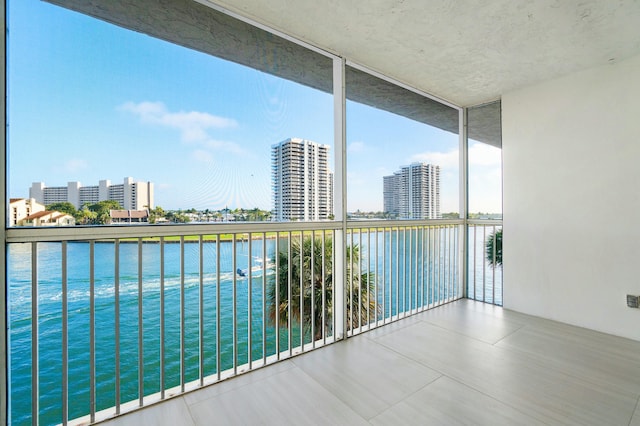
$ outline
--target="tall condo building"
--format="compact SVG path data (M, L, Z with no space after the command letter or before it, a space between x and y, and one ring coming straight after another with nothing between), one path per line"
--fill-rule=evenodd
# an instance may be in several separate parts
M29 191L29 197L42 204L47 205L58 202L69 202L79 209L86 203L93 204L100 201L111 200L117 201L124 210L141 210L154 208L154 188L152 182L134 182L132 177L127 177L122 184L113 184L108 180L101 180L97 186L82 186L80 182L68 182L67 186L53 187L48 187L42 182L34 182Z
M414 163L403 167L392 175L383 177L383 194L384 212L400 219L436 219L441 218L440 207L440 166L422 163Z
M274 208L274 219L279 221L298 220L327 220L333 213L333 175L329 170L329 146L298 138L290 138L272 146L272 164Z

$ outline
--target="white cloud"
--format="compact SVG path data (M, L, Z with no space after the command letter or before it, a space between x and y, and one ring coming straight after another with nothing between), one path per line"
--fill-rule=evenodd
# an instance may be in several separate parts
M459 164L458 150L457 149L447 152L429 152L419 153L415 154L409 158L409 162L422 162L430 164L439 166L443 169L457 168Z
M241 155L245 151L233 142L221 142L212 138L208 131L216 129L224 129L237 127L237 122L230 118L222 117L199 111L185 111L173 112L169 111L164 103L146 101L138 103L129 101L119 106L119 110L130 113L139 118L143 123L166 127L179 130L182 142L200 144L210 149L221 150Z
M501 149L482 143L474 143L469 148L468 157L469 155L469 166L501 167ZM442 169L459 168L459 149L454 149L448 152L427 152L415 154L408 159L412 162L423 162L435 165L439 165Z

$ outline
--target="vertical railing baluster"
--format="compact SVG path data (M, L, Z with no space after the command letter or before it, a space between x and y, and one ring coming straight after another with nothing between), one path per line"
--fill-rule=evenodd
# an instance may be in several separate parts
M448 291L449 296L448 301L454 300L455 296L454 284L455 280L454 269L455 256L454 253L455 245L454 232L454 227L450 225L448 227L448 265L448 272L449 276L448 283L449 286Z
M449 225L444 225L443 230L444 230L443 265L443 273L444 277L443 281L444 289L444 302L448 302L450 297L449 287L450 285L449 278L450 280L449 271L450 250L449 239Z
M247 315L248 327L247 334L248 367L250 371L252 368L252 324L252 291L252 275L253 277L252 268L252 233L248 233L248 278L248 287L247 291L248 295L248 299L247 304L248 304Z
M429 242L428 240L429 248L429 299L429 307L432 308L435 304L435 245L435 227L431 226L429 228Z
M233 362L233 375L237 375L238 360L237 315L237 245L237 234L233 232L232 237L232 308L232 332L233 338L232 342Z
M262 234L262 304L262 352L263 365L266 365L267 361L267 306L266 302L267 296L267 240L266 234L264 231Z
M179 242L180 246L180 385L181 393L184 393L185 387L185 377L186 373L185 358L185 354L186 350L185 345L185 315L186 317L185 308L185 255L184 236L180 236Z
M314 350L316 340L315 335L316 329L315 318L315 275L316 271L315 264L315 230L311 231L310 258L310 278L309 282L311 297L310 315L311 329L311 346Z
M473 300L477 300L476 286L477 282L477 263L476 265L477 259L476 260L477 252L477 226L473 224L473 234L474 232L473 241L473 296Z
M453 226L454 242L454 250L453 252L454 256L453 267L454 285L455 289L454 294L456 300L459 297L460 291L460 278L458 264L459 266L459 244L460 236L459 232L460 226Z
M425 231L426 227L422 225L421 230L421 254L420 258L421 262L420 266L421 276L421 292L420 303L421 311L425 309L425 260L426 255L425 250L426 241L425 236Z
M442 228L440 225L435 228L435 239L434 244L435 250L434 257L435 255L436 276L436 285L435 289L437 294L436 300L438 307L441 303L442 296L441 287L441 267L442 263L441 258Z
M417 274L418 254L417 227L412 226L410 229L409 238L409 248L410 252L409 265L409 314L411 315L415 313L415 309L417 306L417 297L418 279Z
M400 257L399 255L400 249L400 241L399 228L395 228L395 241L396 245L395 258L395 289L396 315L396 319L400 318L399 292L400 282L400 265L399 261Z
M199 330L199 382L200 386L204 386L204 378L205 374L204 367L205 363L204 354L204 284L204 253L203 235L199 235L198 244L199 242L199 321L198 326Z
M348 248L349 258L348 268L347 282L345 283L348 287L348 289L350 296L350 309L347 321L348 331L352 337L355 331L354 322L354 306L353 302L354 296L354 284L355 280L354 267L354 256L355 252L354 247L354 235L355 229L352 229L350 233L350 248Z
M414 268L415 272L416 279L415 302L415 311L416 313L420 312L421 306L421 299L420 299L422 287L422 280L421 267L423 259L422 234L423 226L417 225L415 231L415 239L416 255Z
M382 268L383 272L382 291L382 325L386 324L386 306L387 272L387 258L386 254L387 252L386 248L387 244L387 231L385 226L382 230L382 236L383 240L382 245ZM390 267L388 270L390 271Z
M160 237L159 243L160 261L160 324L160 356L159 365L160 387L161 399L165 399L165 390L166 386L165 379L165 250L165 242L164 237Z
M95 420L96 406L96 365L95 342L95 241L91 240L89 246L90 250L89 259L89 298L90 308L89 331L90 335L89 350L90 359L89 363L90 373L90 417L92 424Z
M449 225L445 225L445 261L444 265L445 269L445 290L446 296L445 301L448 302L451 300L451 289L450 291L451 283L451 271L450 267L451 259L451 236L450 232L451 230Z
M114 334L115 358L115 409L116 415L120 414L121 406L120 373L121 368L120 367L120 265L119 261L120 257L120 240L116 238L114 245L114 302L115 306L114 321L115 336Z
M435 243L434 245L435 235L434 226L430 226L428 229L428 282L428 304L429 308L433 308L435 301L435 255Z
M139 353L138 362L138 376L139 406L142 408L144 399L144 342L143 338L144 334L143 325L143 268L142 239L138 237L138 355Z
M403 227L403 239L402 246L403 250L402 273L403 288L402 303L403 317L406 317L407 313L407 305L408 287L407 289L409 283L407 277L407 255L410 261L411 257L410 248L408 254L407 243L407 227ZM409 230L410 233L410 227Z
M441 229L442 240L441 253L441 259L442 275L441 279L442 291L442 302L446 302L448 297L447 288L448 284L447 265L446 263L447 259L447 228L445 224Z
M436 226L436 254L437 276L436 280L437 286L437 305L441 304L442 295L441 289L442 285L441 280L441 269L442 265L441 256L442 232L442 226Z
M375 244L374 267L375 291L374 309L375 321L375 327L378 327L379 318L378 311L378 303L379 281L378 277L379 269L378 264L379 248L379 244L378 240L379 236L379 228L374 228L375 232L375 236L374 238Z
M426 243L427 247L427 254L426 258L427 266L427 289L426 287L427 298L426 305L427 303L427 308L431 308L433 300L433 271L432 254L433 256L432 243L433 240L432 235L432 226L427 226L427 239Z
M493 264L492 271L492 303L495 304L496 302L495 297L496 275L496 259L497 241L496 228L494 224L492 228L493 233L492 256L492 266Z
M362 306L363 302L362 287L363 283L361 281L363 274L362 266L362 262L364 255L364 249L362 243L362 238L363 228L358 229L359 247L358 265L357 272L357 276L353 273L352 279L352 283L358 283L358 316L359 332L362 332Z
M304 287L304 252L304 231L300 231L299 248L299 255L300 259L299 272L299 315L300 318L299 323L300 331L299 329L300 337L300 351L303 352L304 350Z
M68 422L68 274L67 267L68 263L67 254L67 241L63 241L61 244L61 269L62 303L62 377L62 398L61 402L62 414L62 424L67 426Z
M331 232L332 240L332 269L331 273L332 281L331 283L332 287L332 335L334 343L337 339L336 334L337 323L338 317L336 314L336 309L341 309L342 311L342 306L337 308L336 303L336 272L336 254L338 249L336 246L338 234L335 229Z
M483 280L483 288L482 301L485 302L486 300L487 283L486 274L486 261L484 253L485 253L486 243L486 226L483 226L483 237L482 252L483 266L482 270Z
M221 381L221 353L220 349L221 345L221 303L220 299L221 295L221 273L220 234L216 234L215 237L216 259L216 372L217 380Z
M321 251L322 255L321 266L321 280L322 302L322 306L321 325L322 329L321 331L323 344L326 344L326 334L327 330L326 323L326 285L325 281L326 277L325 273L326 263L326 231L321 231Z
M39 363L38 340L38 265L37 242L31 242L31 307L31 354L32 358L31 362L32 368L31 386L32 424L36 426L39 422Z
M281 287L280 278L280 232L276 232L275 243L275 275L274 282L275 304L274 308L275 324L276 342L275 340L276 354L276 359L280 361L280 291Z
M450 276L450 266L451 254L450 233L450 229L449 225L445 225L445 261L444 265L445 269L445 286L446 286L445 290L446 296L445 300L446 302L450 301L451 296L450 287L451 283L450 282L451 277Z
M288 275L287 279L288 283L288 297L287 301L288 313L287 317L288 333L288 353L290 358L292 355L292 293L292 268L293 264L292 259L292 233L290 230L288 233L288 253L287 260L288 270L287 268Z
M413 296L413 301L411 304L411 310L414 314L418 312L418 302L419 278L418 269L420 256L419 258L419 227L415 227L411 232L411 245L413 246L412 251L412 257L411 257L413 264L412 270L413 272L413 277L412 281L414 289Z

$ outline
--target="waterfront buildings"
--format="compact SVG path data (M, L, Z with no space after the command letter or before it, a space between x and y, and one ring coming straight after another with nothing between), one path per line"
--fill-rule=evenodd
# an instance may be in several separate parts
M403 167L392 175L383 177L383 196L384 212L397 219L441 219L440 206L440 170L439 166L423 163L414 163Z
M301 220L309 221L329 219L333 212L333 176L329 169L329 146L298 138L290 138L272 146L273 193L274 205L274 219L278 221Z
M128 224L135 223L149 223L149 211L145 209L143 210L110 210L111 224L120 224L124 223Z
M15 198L10 200L9 207L9 226L13 227L18 226L71 226L75 225L75 220L73 216L59 211L47 211L45 205L39 203L34 199Z
M42 182L34 182L29 191L29 197L45 205L60 202L69 202L79 209L85 204L93 204L100 201L111 200L117 201L124 210L141 210L154 208L154 187L152 182L134 182L132 177L127 177L122 184L112 184L110 180L101 180L97 186L84 186L79 182L68 182L67 186L48 187Z

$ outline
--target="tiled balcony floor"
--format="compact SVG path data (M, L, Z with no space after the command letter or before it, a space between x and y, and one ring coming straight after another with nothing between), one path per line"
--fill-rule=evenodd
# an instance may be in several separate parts
M640 425L640 343L555 322L528 316L481 303L463 300L409 318L364 334L221 383L115 419L104 424L118 425L305 424L372 424L376 425L423 424L521 424Z

